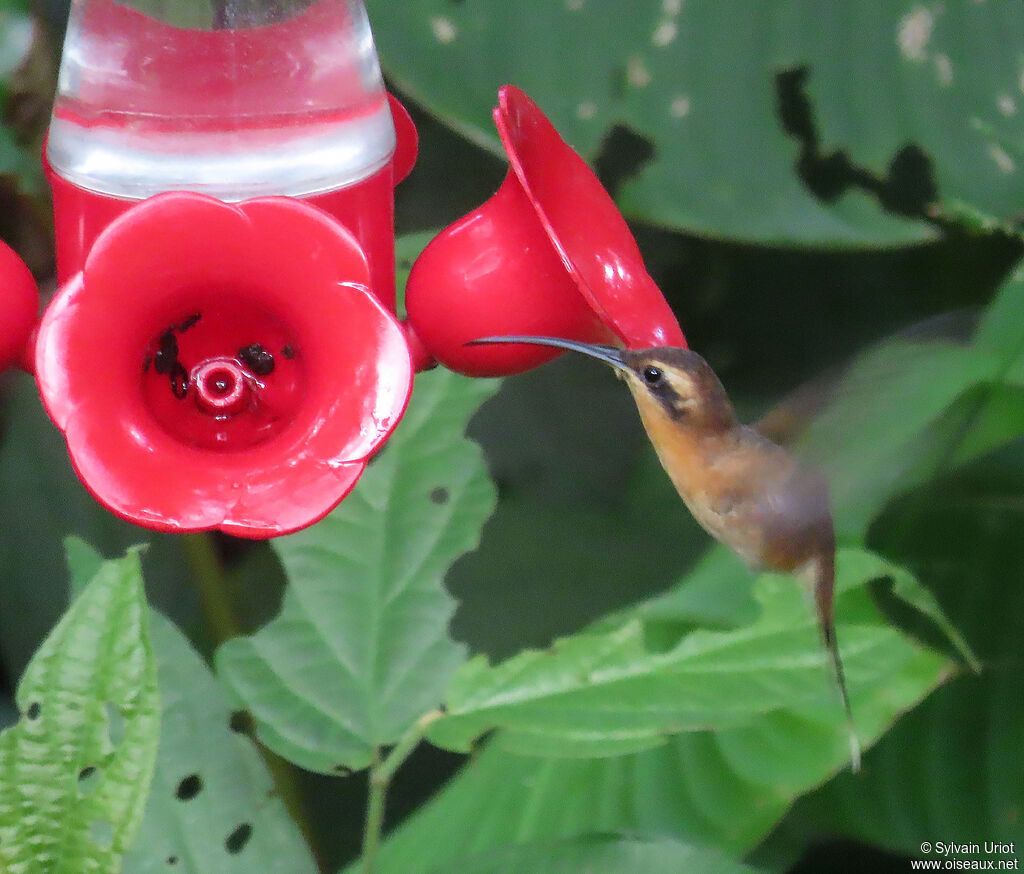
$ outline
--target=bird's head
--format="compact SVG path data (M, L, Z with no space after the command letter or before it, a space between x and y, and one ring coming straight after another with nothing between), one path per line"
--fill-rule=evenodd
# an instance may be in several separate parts
M658 421L680 427L719 432L737 424L733 407L719 379L704 359L692 350L673 347L660 347L638 350L631 350L558 338L517 335L479 338L470 344L521 343L550 346L577 352L602 361L612 367L629 388L645 422Z

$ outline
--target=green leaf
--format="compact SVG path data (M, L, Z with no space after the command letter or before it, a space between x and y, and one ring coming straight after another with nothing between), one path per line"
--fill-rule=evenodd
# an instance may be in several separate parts
M982 318L971 343L888 341L859 357L845 377L834 402L809 426L803 449L828 472L837 531L841 539L859 540L887 502L931 479L1009 443L1024 433L1024 320L1024 280L1018 277L1004 284Z
M71 601L76 598L101 569L104 561L102 554L81 538L71 536L65 539L64 546L69 573L71 580Z
M823 830L871 842L917 858L921 841L962 840L959 835L978 835L978 840L1013 842L1018 849L1024 844L1024 782L1021 778L1021 751L1024 747L1024 659L1020 643L1024 635L1024 594L1019 571L1024 564L1024 540L1019 536L1024 524L1024 446L1018 441L1013 452L944 482L939 488L923 489L889 510L873 529L873 540L914 567L978 652L984 667L981 676L960 676L904 717L867 758L864 774L854 781L843 777L800 802L786 823L788 831L817 836Z
M181 28L212 29L214 26L217 4L209 0L127 0L123 4L131 7L162 22Z
M503 381L500 392L473 418L471 432L486 448L489 468L501 488L501 499L477 550L453 566L446 583L460 604L452 625L454 637L495 658L510 656L529 646L541 647L604 616L671 587L683 571L707 549L710 538L689 515L651 449L628 391L601 365L580 356L564 356L551 364Z
M1006 223L1024 200L1019 46L1001 35L1024 32L1024 7L1015 3L924 4L911 0L798 0L764 5L737 0L637 0L624 17L619 0L535 0L531 2L420 0L400 4L368 0L384 68L400 88L470 139L500 151L490 114L500 85L512 81L534 97L566 139L593 163L626 165L618 177L619 202L627 215L663 226L709 236L777 244L900 245L928 238L935 232L927 223L900 216L921 211L914 196L935 180L941 209L958 222L965 203ZM784 129L777 76L789 72L791 84L802 68L808 71L800 90L810 104L802 143ZM854 169L875 180L884 196L869 193L866 184L843 185ZM799 129L797 99L790 93L786 110L790 126ZM458 88L452 87L452 69L461 71ZM796 171L800 161L808 183Z
M716 545L710 548L674 587L662 595L650 599L635 607L637 615L642 617L648 630L653 626L663 624L671 628L681 626L695 625L715 627L732 627L751 622L757 617L758 609L751 592L754 579L736 554L724 547ZM723 578L731 581L729 585L723 586Z
M790 800L775 787L753 783L738 775L711 732L698 732L675 736L663 746L637 754L601 759L575 759L520 756L491 743L431 801L391 835L378 856L382 874L415 874L453 870L462 853L485 854L513 844L575 837L599 831L620 831L663 835L710 846L738 855L752 848L785 812ZM784 736L792 744L806 743L806 732ZM474 822L470 833L455 824Z
M870 351L856 362L844 380L838 398L809 428L803 449L828 472L838 537L849 539L861 538L870 522L891 498L913 487L934 473L934 466L919 463L937 443L920 443L930 427L938 421L957 399L973 387L995 376L1000 368L997 358L985 350L940 341L915 343L896 340Z
M115 872L139 825L150 785L159 736L160 704L138 553L132 550L124 559L106 562L35 654L18 687L17 700L23 719L0 736L0 869L7 871L80 871Z
M695 871L704 874L754 874L755 870L713 850L695 847L670 840L633 838L614 835L594 835L568 840L528 845L489 852L482 856L458 860L447 870L456 870L463 874L568 874L621 874L625 872L643 872L647 874L678 874L685 871Z
M440 229L404 234L396 238L396 286L398 301L397 311L400 318L405 318L404 297L406 283L413 264L427 244L439 233Z
M794 680L815 689L805 700L790 700L747 717L745 724L673 735L660 746L632 754L593 759L522 756L508 749L504 730L428 805L397 830L381 851L382 871L407 874L450 869L457 851L478 855L511 844L577 836L602 831L663 835L741 855L753 849L783 816L795 798L829 778L848 756L842 715L813 631L810 607L801 602L793 580L763 576L754 584L764 615L747 628L725 633L701 632L691 635L707 650L716 639L722 645L699 666L708 669L718 660L724 668L713 681L743 700L749 691L767 696L775 640L766 633L773 623L804 625L807 648L800 661L814 673ZM871 603L863 584L883 576L901 577L902 570L862 550L841 551L838 636L844 652L859 735L864 742L875 737L947 676L948 662L904 640L885 624ZM724 656L743 653L743 636L764 649L744 689L731 676ZM472 834L453 841L453 824L473 820ZM872 638L894 640L891 648L861 649ZM734 585L723 563L722 589ZM784 698L788 694L781 681L773 689ZM652 622L662 624L668 614L656 613ZM642 606L633 613L648 620ZM917 591L909 580L902 588ZM892 658L901 649L906 657Z
M256 718L259 738L281 755L309 769L327 772L367 766L378 746L393 743L420 715L438 705L450 678L464 657L462 648L446 635L454 603L441 586L450 563L477 544L481 527L494 507L495 495L477 446L462 437L469 417L495 389L494 381L471 380L439 370L418 377L412 401L397 431L349 497L325 520L302 532L274 541L290 581L279 617L253 637L230 640L217 651L217 671Z
M34 39L34 29L33 18L26 4L20 2L15 4L7 3L0 4L0 94L2 94L9 78L28 58Z
M950 621L943 611L939 603L929 589L922 587L911 574L902 569L893 567L889 574L893 581L895 594L925 617L932 621L940 632L956 650L965 663L976 673L982 671L982 664L962 634Z
M167 874L231 874L235 872L315 874L317 868L276 793L266 768L250 740L231 728L232 715L227 696L195 650L173 624L156 612L151 615L153 648L156 654L163 709L161 735L152 789L135 845L125 856L123 874Z
M985 312L974 337L975 346L985 349L998 356L1002 364L1002 375L1008 381L1024 386L1024 272L1019 272L1005 283Z
M462 667L449 687L445 715L427 730L431 742L464 752L479 735L499 727L498 744L525 753L590 757L619 754L665 743L666 736L682 731L733 727L780 708L828 707L841 725L836 694L828 679L826 654L819 641L815 617L802 598L797 583L790 577L765 573L756 581L754 593L763 610L757 621L746 627L726 631L693 631L665 653L648 647L642 621L637 618L609 631L578 635L557 641L548 652L527 651L494 667L479 656ZM947 666L939 656L919 650L888 625L858 588L872 579L899 572L874 556L858 550L841 550L837 557L837 590L849 605L840 600L838 636L860 726L871 735L883 730L895 712L860 711L859 701L887 688L900 675L905 683L900 695L904 707L939 682ZM903 573L899 593L915 587ZM728 579L719 580L722 589L731 585ZM844 759L839 745L837 763Z

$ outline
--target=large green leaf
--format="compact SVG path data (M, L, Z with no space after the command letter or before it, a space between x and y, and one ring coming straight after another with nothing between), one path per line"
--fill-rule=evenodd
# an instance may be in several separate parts
M976 331L974 339L977 345L1001 356L1010 368L1024 358L1024 271L1017 271L1005 284L984 313Z
M860 539L887 502L941 473L1009 443L1024 433L1024 382L1015 376L1024 372L1024 280L1018 275L1005 283L985 313L969 345L942 341L911 342L899 340L884 343L861 356L846 375L836 399L809 428L803 449L828 472L839 537Z
M757 845L785 813L795 798L826 780L847 757L841 712L819 655L809 648L803 658L815 674L804 681L819 690L815 698L787 703L753 716L745 724L672 736L661 746L632 754L593 759L522 756L506 749L506 732L501 732L430 804L397 831L381 852L383 871L418 872L449 870L457 852L482 853L512 844L610 831L665 835L743 855ZM891 653L876 648L872 659L851 633L885 629L862 589L845 587L839 602L839 637L844 646L859 733L863 741L878 736L900 714L932 689L946 675L945 661L902 640L909 658L890 661ZM906 573L866 553L845 551L844 584L852 575L862 581L881 575L894 576L897 589L917 590ZM770 593L765 613L810 613L787 580L777 580L788 585ZM451 828L470 817L474 823L473 835L453 843ZM720 675L722 691L744 696L725 669ZM671 621L671 604L665 601L653 620L660 624ZM764 603L767 583L777 578L760 578L756 590ZM767 676L765 669L755 666L750 685ZM748 627L754 641L763 620ZM681 618L690 619L689 606L684 603ZM815 645L808 617L808 644ZM732 581L725 575L718 582L726 588ZM735 640L733 633L719 639Z
M0 736L0 869L6 871L115 872L139 825L150 786L159 736L160 710L155 663L149 639L148 617L138 553L133 551L122 559L105 563L34 656L19 685L17 698L22 720Z
M942 341L915 343L893 341L865 354L854 365L844 381L836 401L811 425L806 439L805 452L828 472L837 531L840 537L862 537L872 519L891 497L911 488L933 472L918 463L933 445L924 439L930 429L956 401L970 389L995 376L999 369L999 359L983 350Z
M174 625L155 612L151 617L153 647L156 654L163 709L161 736L151 794L134 847L126 854L123 874L163 874L171 869L177 874L231 874L235 872L258 872L262 874L315 874L317 869L298 831L278 797L263 762L250 741L232 728L232 713L226 695L205 664Z
M1024 409L1018 389L1006 384L1024 356L1024 283L1019 276L1006 283L981 320L972 345L996 363L983 380L957 402L943 427L933 428L931 470L941 477L891 505L870 527L871 543L911 566L980 655L982 674L958 678L900 721L867 760L866 774L854 781L843 777L798 805L781 832L791 842L805 842L825 829L871 841L916 858L921 842L950 834L983 834L990 840L1024 842L1017 812L1024 804L1019 765L1022 717L1020 590L1017 568L1021 567L1020 498L1024 490ZM916 400L908 394L906 409L913 416Z
M997 369L987 382L962 401L959 415L950 417L953 427L946 436L945 462L959 466L1001 447L1024 434L1024 274L1019 273L1004 285L983 316L974 337L974 346L993 356L998 362Z
M647 874L677 874L684 871L696 871L702 874L754 874L755 870L713 850L695 847L666 839L644 839L607 835L598 835L574 839L516 847L454 862L448 870L455 870L463 874L568 874L621 874L625 872L643 872Z
M528 651L492 668L483 656L466 663L449 686L445 716L432 724L427 736L435 743L458 750L467 750L475 737L499 727L498 744L520 752L577 756L613 755L659 745L678 731L731 728L780 708L832 710L837 723L835 765L845 757L840 708L826 671L827 655L819 641L815 618L792 578L765 573L754 587L762 615L750 626L724 631L693 631L665 652L649 647L641 619L598 633L581 634L558 641L548 652ZM912 644L886 623L861 589L870 580L898 574L904 582L899 591L914 589L907 575L863 551L841 550L837 556L838 632L854 704L865 738L884 730L896 713L938 683L946 668L943 659ZM875 696L900 684L898 709L860 712L859 699ZM723 589L732 585L728 577L718 580Z
M253 637L230 640L217 651L217 670L257 720L259 738L280 754L306 768L327 772L367 766L378 746L393 743L420 715L439 704L451 675L463 660L463 648L448 638L447 627L454 605L441 584L448 565L478 542L481 526L494 507L495 495L476 445L463 438L467 420L483 400L496 389L493 381L471 380L440 370L418 377L412 401L399 428L352 493L335 512L314 527L274 542L290 580L280 616Z
M619 202L629 216L700 234L769 243L889 245L921 240L933 232L926 223L897 217L918 211L933 175L943 207L956 210L962 200L1005 220L1017 212L1024 197L1020 42L1007 35L1024 33L1024 7L1016 3L923 3L916 0L798 0L771 4L737 0L636 0L626 16L617 0L534 0L530 2L418 0L399 4L367 0L385 68L402 89L477 142L499 150L490 115L499 85L512 81L532 95L571 144L589 159L614 164L614 144L643 138L637 171L623 182ZM779 75L790 73L785 109L779 111ZM787 133L782 120L804 136L802 144ZM810 118L801 115L801 95L810 102ZM797 161L820 197L797 174Z
M976 346L998 357L1001 363L1000 378L1017 387L1024 386L1024 271L1018 271L1002 288L985 313L979 325L974 339Z
M963 474L910 496L884 514L872 531L873 541L915 567L977 650L984 666L982 675L957 678L900 721L872 753L864 776L854 781L843 777L798 804L786 828L793 833L819 835L825 830L866 840L918 858L921 841L958 840L1003 841L1024 847L1024 775L1021 754L1024 744L1024 595L1019 568L1024 567L1024 502L1024 442L1018 441L1012 449L976 465Z

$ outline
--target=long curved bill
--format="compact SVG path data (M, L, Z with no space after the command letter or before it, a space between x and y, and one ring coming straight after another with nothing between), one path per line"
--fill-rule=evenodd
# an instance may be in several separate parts
M516 335L484 337L469 341L464 345L478 345L519 343L554 347L570 351L574 351L602 361L619 370L627 370L623 350L613 346L598 344L591 344L559 338L540 336Z

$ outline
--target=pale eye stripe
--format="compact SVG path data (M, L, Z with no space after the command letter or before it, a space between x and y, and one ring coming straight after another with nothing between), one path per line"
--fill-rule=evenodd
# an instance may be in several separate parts
M666 371L666 379L673 390L683 399L691 400L696 394L696 388L693 380L684 374L670 371Z

